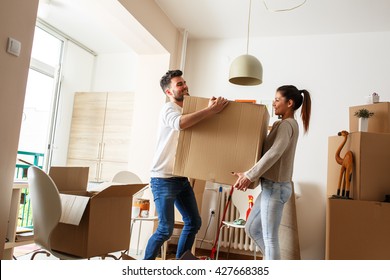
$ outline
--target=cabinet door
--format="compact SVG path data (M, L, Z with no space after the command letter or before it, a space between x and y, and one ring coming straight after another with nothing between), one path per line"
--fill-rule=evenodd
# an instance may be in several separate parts
M107 98L107 93L95 93L84 92L80 93L75 93L71 128L68 152L68 158L76 159L99 160L101 156L103 130Z
M109 92L108 94L103 136L101 159L102 161L123 162L127 163L129 158L130 138L133 114L133 106L134 94L127 92L118 93L116 92Z

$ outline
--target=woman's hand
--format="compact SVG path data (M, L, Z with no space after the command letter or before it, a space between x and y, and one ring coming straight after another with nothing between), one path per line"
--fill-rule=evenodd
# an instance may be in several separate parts
M233 186L233 187L238 189L239 190L246 191L248 187L249 187L252 182L246 177L244 173L238 172L232 172L232 175L239 177Z

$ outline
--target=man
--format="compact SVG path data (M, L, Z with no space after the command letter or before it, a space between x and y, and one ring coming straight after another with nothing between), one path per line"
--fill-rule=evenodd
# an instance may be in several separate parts
M182 109L184 97L189 95L188 88L180 70L168 71L161 79L160 84L163 91L170 100L163 107L160 116L157 147L156 153L153 160L150 183L154 199L159 222L158 226L154 234L150 238L146 247L144 259L149 260L155 259L163 243L171 237L174 227L174 206L176 206L182 216L184 224L178 243L176 257L178 260L186 250L190 250L195 240L195 236L201 225L201 220L197 206L194 193L187 178L174 176L173 171L176 149L180 130L188 128L203 120L212 116L223 110L228 105L228 100L221 97L216 98L212 97L207 108L188 114L182 115Z

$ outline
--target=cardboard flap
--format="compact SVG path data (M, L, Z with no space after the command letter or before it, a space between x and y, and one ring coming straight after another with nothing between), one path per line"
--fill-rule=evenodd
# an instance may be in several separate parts
M87 191L93 193L95 193L103 191L105 189L106 189L111 186L117 185L121 185L121 186L125 185L129 185L129 184L114 182L106 181L108 182L104 182L94 185L88 185Z
M52 166L49 171L49 175L53 180L58 188L59 192L66 191L80 191L80 190L84 191L87 189L88 181L89 167L68 167Z
M116 184L108 187L104 189L95 195L92 199L100 198L113 197L131 197L141 189L149 184Z
M62 212L60 220L61 223L63 223L75 225L79 225L80 222L83 214L90 199L89 197L73 195L64 194L60 194L61 201L62 207Z

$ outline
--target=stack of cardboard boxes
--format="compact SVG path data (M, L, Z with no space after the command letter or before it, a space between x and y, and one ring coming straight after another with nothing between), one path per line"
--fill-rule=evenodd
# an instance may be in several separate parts
M347 150L353 151L354 160L350 199L340 199L330 198L336 193L341 166L335 160L336 151L343 141L345 137L335 136L329 137L328 157L327 204L326 233L326 259L390 259L390 203L385 201L390 192L390 102L385 102L349 107L349 134L348 139L340 154L342 159ZM358 118L354 116L354 112L361 108L365 108L375 113L369 120L368 132L358 132Z

